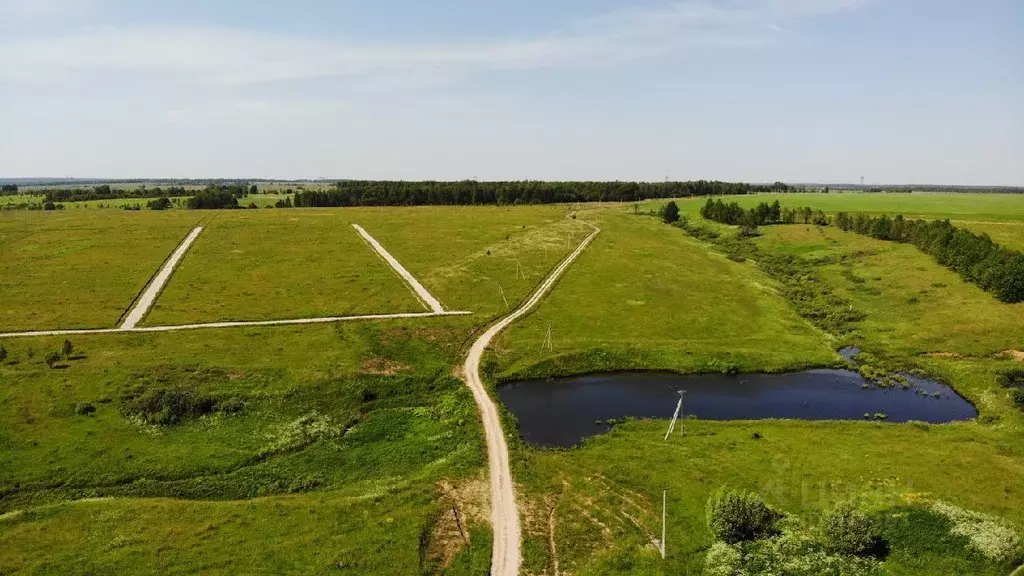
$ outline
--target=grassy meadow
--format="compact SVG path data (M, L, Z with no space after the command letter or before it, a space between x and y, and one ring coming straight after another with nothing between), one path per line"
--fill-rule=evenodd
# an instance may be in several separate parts
M600 225L602 232L534 311L501 334L485 357L485 373L495 387L508 380L624 369L663 369L687 373L783 371L844 364L836 350L857 344L864 365L884 370L917 370L946 382L978 408L978 420L947 425L786 421L684 421L685 433L663 441L667 421L628 420L572 449L536 449L519 441L512 414L505 414L523 527L524 575L702 574L713 539L705 522L705 502L722 486L754 490L806 531L833 502L855 497L882 528L890 546L882 574L1006 576L1014 566L984 558L944 520L921 507L936 501L995 517L1024 535L1024 416L997 381L1000 372L1023 365L999 353L1024 349L1024 304L1006 306L911 247L806 224L770 227L744 245L756 256L730 259L720 243L701 240L625 204L583 205L573 220L568 206L383 208L136 212L67 208L63 213L0 212L0 329L112 326L174 247L201 218L206 227L144 321L147 325L424 310L411 292L350 226L360 223L449 309L474 312L467 317L72 337L74 351L51 370L42 360L63 338L2 339L8 357L0 362L0 574L209 573L483 574L490 564L490 535L483 435L472 396L455 374L473 334L522 300L589 231L583 221ZM976 194L779 195L784 205L950 219L1010 245L1024 241L1024 198ZM757 256L787 254L811 261L816 280L864 316L842 334L830 333L801 316L780 279L761 268ZM679 203L690 220L730 238L733 228L699 220L700 198ZM667 559L657 554L663 488L668 500ZM735 198L753 206L773 195ZM542 346L550 326L552 349Z
M0 370L0 572L73 573L169 572L174 573L317 573L342 568L362 573L414 573L432 560L419 545L456 502L478 545L485 546L488 538L472 502L463 505L460 493L480 483L483 447L470 394L450 373L468 326L457 318L447 324L410 322L83 337L75 338L73 355L53 371L39 360L44 350L60 347L61 339L32 339L5 342L9 357ZM198 401L174 423L157 421L165 413L148 411L137 395L184 392ZM202 401L213 399L219 408L206 411Z
M572 450L538 449L514 442L515 473L524 497L527 571L550 574L554 568L576 574L700 574L712 539L703 520L706 500L721 486L757 491L808 531L824 510L840 500L855 498L886 528L893 547L883 566L886 574L1007 574L1013 567L990 561L917 516L920 502L939 501L1004 519L1024 532L1024 418L997 381L997 374L1020 363L995 357L1003 350L1024 349L1024 306L1003 304L910 246L884 242L831 228L800 225L765 227L754 243L762 253L788 254L829 263L815 267L822 282L866 316L848 334L828 335L796 315L774 280L762 273L754 261L733 262L714 244L697 240L655 218L634 214L630 205L583 213L605 230L534 314L511 327L498 341L488 361L495 386L510 379L628 368L665 369L687 372L774 371L832 364L836 347L854 344L863 349L862 362L888 369L916 369L947 382L979 409L979 421L945 425L778 421L726 422L686 421L687 435L664 442L665 421L628 421ZM780 196L785 205L841 210L900 211L944 217L942 198L926 197L921 205L907 204L919 196L873 197ZM1024 222L1011 206L1016 198L954 198L948 215L1008 228ZM660 490L669 491L668 558L663 563L652 542L660 529ZM729 227L699 220L700 200L686 200L680 206L698 224L731 236ZM549 322L553 333L551 352L541 349ZM739 199L755 206L764 197ZM984 220L993 215L1018 222Z
M212 218L181 263L145 320L147 325L161 325L236 320L264 320L397 312L427 311L392 268L362 239L351 225L353 215L336 212L225 211Z
M178 212L173 214L81 212L31 212L0 212L0 331L113 327L173 250L205 214Z

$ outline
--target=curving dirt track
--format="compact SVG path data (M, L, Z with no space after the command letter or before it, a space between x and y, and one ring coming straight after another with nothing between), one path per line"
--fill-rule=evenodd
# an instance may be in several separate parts
M562 274L583 251L600 231L595 225L584 223L593 230L572 253L565 258L522 305L487 329L471 346L463 367L464 377L473 394L484 424L488 454L489 472L491 491L491 519L494 536L491 569L491 576L517 576L521 562L519 517L516 505L514 486L510 468L508 450L497 407L489 395L480 375L479 366L483 353L495 336L515 321L531 311L550 290Z

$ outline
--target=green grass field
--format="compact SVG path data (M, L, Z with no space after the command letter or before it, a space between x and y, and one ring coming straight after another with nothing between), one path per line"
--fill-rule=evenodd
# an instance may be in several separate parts
M426 311L396 273L370 247L350 225L359 218L356 213L293 211L283 214L271 211L225 211L212 218L179 267L145 320L148 325L161 325L233 320L263 320L363 314Z
M777 293L773 281L750 265L729 261L656 219L610 210L582 214L602 228L601 234L562 279L557 289L534 313L508 330L498 341L496 355L505 376L518 373L544 376L597 369L652 368L692 372L722 371L730 366L743 371L781 370L797 367L826 365L839 359L826 336L801 319ZM552 330L552 351L541 351L550 322Z
M207 226L145 320L148 325L423 309L411 292L350 226L359 222L449 309L471 310L473 316L321 325L72 337L75 351L52 370L42 360L63 338L2 340L9 357L0 364L0 574L221 573L486 574L490 543L483 435L471 394L454 374L474 333L523 299L588 232L587 220L603 230L535 311L509 328L485 357L485 370L494 385L510 379L625 369L667 369L681 372L776 371L838 364L837 348L856 343L869 367L920 370L949 384L978 408L978 420L945 425L793 421L685 422L686 435L663 441L667 421L627 421L571 450L535 449L519 442L513 417L505 413L523 528L525 574L608 574L701 574L712 538L705 524L705 502L721 486L754 490L807 530L833 502L855 496L884 529L890 546L885 575L1008 574L1014 566L985 559L920 508L935 500L1003 519L1024 535L1024 416L997 382L997 372L1022 365L995 354L1024 348L1024 304L1004 305L913 248L827 228L801 225L766 227L751 244L760 253L829 259L813 271L833 292L865 315L846 335L827 334L799 315L778 279L765 273L754 259L730 261L720 245L702 241L624 204L584 206L573 220L568 206L315 209L165 213L67 209L62 213L0 212L0 327L21 328L112 324L199 217ZM1011 246L1024 226L1022 198L990 195L780 195L783 205L952 219ZM651 541L660 535L660 490L668 491L667 559L662 561ZM680 202L684 212L697 221L701 199ZM51 289L72 279L81 288ZM739 198L752 205L773 196ZM550 325L553 349L542 349ZM702 223L730 236L730 227Z
M807 527L835 501L855 496L867 502L875 514L888 518L914 499L947 501L962 507L1002 517L1024 529L1024 419L996 382L995 373L1016 363L991 357L1002 350L1024 348L1024 306L1002 304L910 246L887 243L829 228L799 225L766 227L756 243L762 250L813 258L842 254L844 261L817 269L823 281L867 315L854 332L838 339L819 332L795 314L753 262L734 263L718 254L718 249L624 206L586 214L605 230L538 310L503 335L490 359L494 381L625 368L662 369L698 372L737 368L746 371L780 370L831 363L838 345L856 344L881 365L922 370L951 384L980 409L980 422L929 426L831 422L689 422L686 438L663 442L666 422L629 422L572 450L541 450L517 444L515 473L526 499L526 568L533 573L550 573L556 559L560 570L581 574L700 574L711 539L704 524L704 502L722 485L756 490ZM1007 567L977 559L963 548L929 549L918 541L893 550L884 567L890 574L1003 574ZM668 560L662 563L650 543L660 527L660 489L669 493ZM1005 202L1005 198L975 198L981 212ZM789 201L793 205L822 206L823 195ZM553 331L553 352L541 350L549 321ZM936 198L915 208L920 212L939 210ZM686 209L694 219L698 201L688 201ZM900 206L887 197L876 209ZM834 203L827 208L850 210L853 204ZM702 223L727 234L729 227Z
M22 569L40 573L138 572L318 572L346 567L361 573L416 572L422 560L418 549L422 535L447 508L437 482L473 480L479 473L484 451L468 391L449 374L467 325L453 323L427 326L406 322L75 338L76 353L57 370L49 370L40 360L43 350L60 346L60 338L8 341L9 360L0 367L0 447L0 572ZM200 396L235 399L245 407L229 414L217 412L186 418L174 425L156 425L135 417L124 395L141 390L164 390L178 386ZM91 415L76 414L76 407L84 402L96 407ZM368 546L380 554L361 554Z
M0 331L113 327L164 261L203 215L195 213L180 212L172 214L84 212L80 214L64 212L0 212Z

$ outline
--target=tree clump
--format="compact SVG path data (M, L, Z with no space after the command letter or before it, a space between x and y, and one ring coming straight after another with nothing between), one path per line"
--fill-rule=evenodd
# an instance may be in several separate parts
M707 503L707 520L708 526L715 538L729 544L772 537L779 533L778 523L785 515L768 506L756 493L728 490L719 490Z

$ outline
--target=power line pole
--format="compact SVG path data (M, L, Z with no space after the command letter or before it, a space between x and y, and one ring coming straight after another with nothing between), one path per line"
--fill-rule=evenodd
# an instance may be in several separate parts
M676 408L665 436L664 440L667 441L669 437L674 430L677 422L682 412L683 404L683 396L686 392L682 390L677 391L680 397ZM683 425L681 422L680 425L681 435L683 435Z

